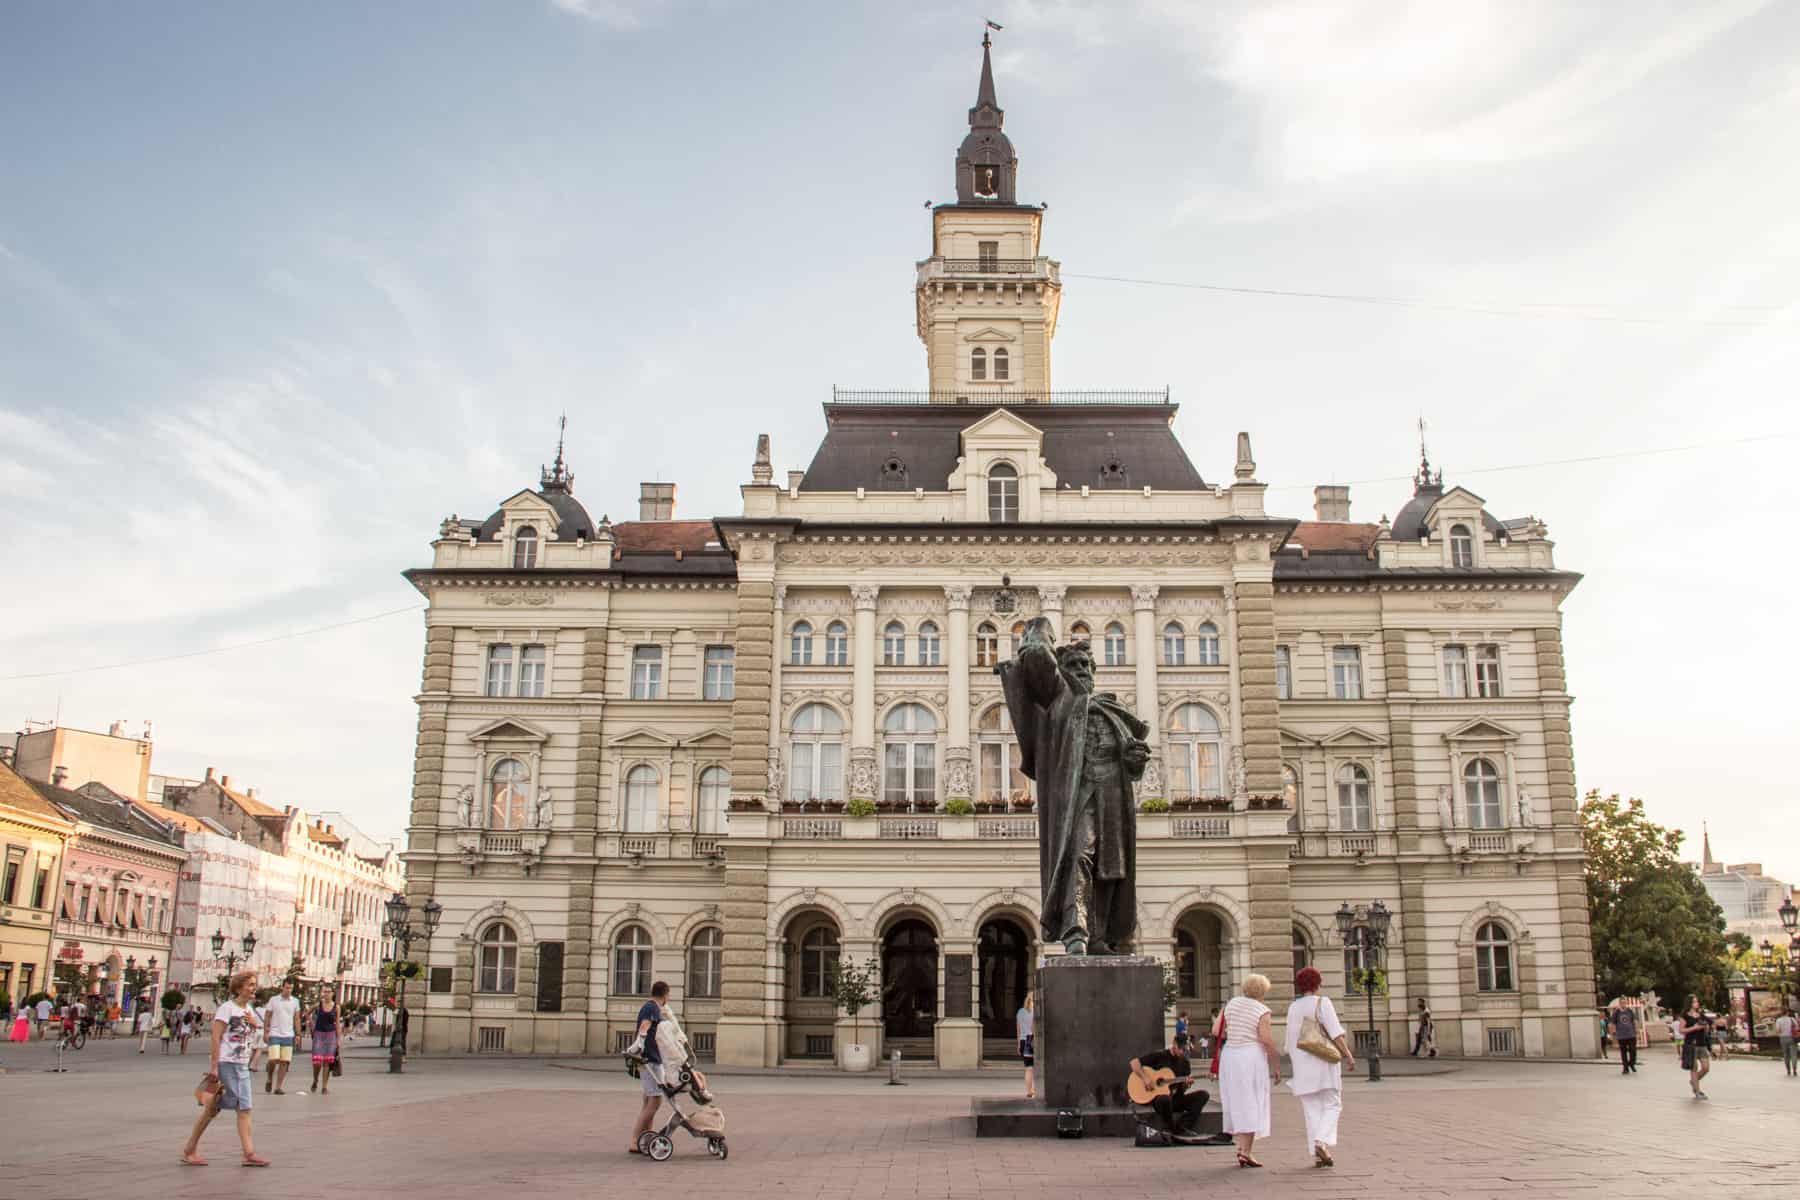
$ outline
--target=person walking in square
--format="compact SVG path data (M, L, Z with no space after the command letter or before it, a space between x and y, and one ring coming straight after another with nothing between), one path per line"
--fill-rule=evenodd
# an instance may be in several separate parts
M656 1038L657 1028L663 1018L663 1004L669 993L669 984L658 979L652 986L649 998L639 1010L635 1046L642 1046L638 1051L642 1059L638 1071L643 1097L640 1112L633 1128L628 1149L631 1154L642 1154L637 1144L640 1137L650 1130L664 1097L661 1087L662 1075L662 1061Z
M1682 1038L1682 1066L1689 1071L1690 1087L1693 1097L1698 1100L1705 1100L1709 1098L1699 1085L1710 1072L1713 1023L1703 1012L1696 996L1690 995L1679 1023L1679 1031Z
M299 1002L293 995L292 980L283 980L278 994L270 998L265 1007L267 1023L267 1050L265 1092L286 1095L283 1086L291 1066L297 1034L297 1020L300 1007Z
M183 1165L202 1167L209 1164L197 1151L201 1136L222 1109L233 1109L245 1167L266 1167L271 1163L255 1153L252 1132L252 1108L253 1086L249 1064L258 1032L251 1004L255 993L256 972L244 970L229 980L230 997L213 1013L208 1081L217 1084L194 1126L181 1155Z
M1637 1015L1633 1009L1621 1004L1613 1011L1613 1037L1618 1045L1623 1074L1635 1073L1637 1069L1638 1034Z
M332 1071L339 1052L339 1012L334 991L329 985L321 989L321 998L311 1017L312 1082L308 1092L316 1091L321 1095L328 1095Z
M1775 1029L1782 1053L1787 1076L1794 1077L1800 1074L1800 1065L1796 1039L1798 1023L1793 1010L1784 1010L1775 1023Z
M1019 1053L1024 1069L1025 1099L1035 1099L1035 1020L1034 993L1027 991L1022 1006L1016 1011L1015 1018Z
M1426 1051L1428 1057L1435 1058L1437 1054L1435 1042L1435 1028L1433 1016L1425 998L1421 997L1417 999L1416 1014L1418 1025L1410 1055L1416 1057Z
M1221 1101L1224 1117L1224 1130L1237 1141L1237 1160L1239 1167L1263 1167L1252 1155L1255 1137L1270 1135L1271 1085L1280 1082L1280 1053L1273 1039L1271 1013L1262 1000L1271 985L1267 977L1253 973L1245 978L1242 994L1227 1002L1222 1014L1225 1042L1220 1058Z
M1331 1000L1319 994L1323 978L1318 970L1308 965L1295 975L1296 1000L1289 1007L1286 1024L1286 1050L1291 1066L1290 1091L1298 1098L1305 1121L1307 1139L1317 1166L1330 1168L1335 1164L1331 1149L1337 1142L1337 1130L1342 1108L1342 1070L1354 1070L1355 1060ZM1315 1021L1323 1037L1337 1049L1341 1061L1328 1061L1300 1045L1307 1020Z
M162 1051L166 1056L169 1052L174 1032L174 1024L175 1016L173 1010L165 1010L161 1015L159 1023L159 1038L161 1043Z
M36 1006L36 1014L40 1041L47 1036L53 1005L48 996L42 996Z

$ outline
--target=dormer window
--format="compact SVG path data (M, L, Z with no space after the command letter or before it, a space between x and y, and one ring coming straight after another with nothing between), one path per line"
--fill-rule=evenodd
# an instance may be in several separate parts
M1473 537L1469 526L1458 524L1451 527L1450 534L1451 566L1457 569L1472 569L1474 564Z
M999 250L999 241L979 241L978 246L978 269L983 272L993 272L998 270Z
M990 521L998 523L1016 523L1019 519L1019 483L1017 470L1009 464L999 463L991 467L988 476L988 509Z
M534 526L527 525L519 527L514 536L514 545L513 568L518 569L531 569L536 566L538 549L538 534Z
M993 378L998 381L1004 381L1009 379L1009 356L1006 348L996 348L993 353Z
M904 490L908 480L907 466L899 457L891 457L882 463L879 474L880 486L886 490Z
M972 380L983 381L987 379L987 354L985 348L977 347L971 351L970 362L970 374Z
M1123 462L1116 458L1104 462L1099 472L1099 487L1103 489L1121 489L1129 487L1129 477Z

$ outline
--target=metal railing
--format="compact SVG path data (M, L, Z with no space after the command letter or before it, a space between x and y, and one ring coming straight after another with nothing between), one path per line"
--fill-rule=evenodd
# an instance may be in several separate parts
M945 271L953 273L1014 274L1029 274L1035 272L1041 259L1010 259L979 257L974 259L960 258L944 258L940 260Z
M1126 406L1135 405L1167 405L1171 403L1170 388L1138 390L1053 390L1048 392L986 391L973 387L966 391L927 391L846 389L833 385L832 403L844 405L921 405L938 404L976 406L1031 404Z

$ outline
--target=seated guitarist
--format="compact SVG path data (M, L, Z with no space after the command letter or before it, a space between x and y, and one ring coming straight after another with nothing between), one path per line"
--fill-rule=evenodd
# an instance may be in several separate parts
M1193 1073L1187 1053L1188 1039L1186 1034L1176 1033L1168 1049L1161 1049L1132 1060L1129 1068L1147 1088L1151 1088L1151 1073L1165 1069L1174 1072L1175 1078L1168 1086L1167 1094L1156 1096L1151 1102L1174 1140L1186 1143L1202 1141L1197 1129L1200 1114L1210 1095L1206 1090L1189 1091Z

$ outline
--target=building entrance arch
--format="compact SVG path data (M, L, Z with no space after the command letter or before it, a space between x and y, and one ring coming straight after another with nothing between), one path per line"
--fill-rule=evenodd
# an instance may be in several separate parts
M904 918L890 926L882 940L882 1013L885 1035L889 1040L932 1038L938 1013L938 965L939 951L936 933L928 923L918 918Z
M1029 990L1032 944L1030 935L1018 919L1004 915L991 918L981 925L978 936L978 1013L984 1039L1017 1040L1016 1014Z
M1189 1009L1192 1024L1200 1025L1232 995L1235 943L1235 926L1228 915L1207 905L1187 908L1177 919L1173 932L1178 1006Z

